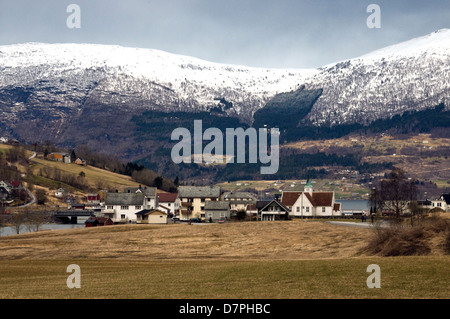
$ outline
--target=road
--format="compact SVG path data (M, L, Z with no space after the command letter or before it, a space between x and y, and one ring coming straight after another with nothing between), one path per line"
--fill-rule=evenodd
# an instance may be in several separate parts
M345 226L354 227L358 227L371 228L379 226L384 227L384 225L379 223L373 223L373 225L370 221L364 222L355 222L337 221L329 221L327 222L334 225Z

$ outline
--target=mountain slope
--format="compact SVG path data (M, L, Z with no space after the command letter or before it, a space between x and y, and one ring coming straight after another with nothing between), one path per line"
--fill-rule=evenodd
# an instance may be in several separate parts
M307 118L316 125L332 125L356 123L366 124L378 119L385 118L408 111L418 111L444 103L448 111L450 95L450 30L446 29L437 31L431 34L382 49L360 57L321 67L319 73L311 77L306 84L307 89L323 89L323 93L315 104Z
M171 136L161 136L159 127L166 123L187 125L182 112L210 112L212 126L228 117L236 118L244 127L253 124L275 126L278 119L289 119L284 125L313 125L325 127L347 124L365 124L409 111L420 111L442 104L448 111L450 86L450 30L440 30L434 33L379 50L360 57L327 65L318 69L268 69L219 64L156 50L131 48L117 46L85 44L50 44L34 43L0 46L0 133L33 142L52 141L60 145L74 146L85 143L96 151L108 153L127 160L141 158L166 145ZM148 116L151 111L158 111L158 118ZM146 132L147 125L152 125L152 133ZM283 116L275 116L280 112L288 112Z

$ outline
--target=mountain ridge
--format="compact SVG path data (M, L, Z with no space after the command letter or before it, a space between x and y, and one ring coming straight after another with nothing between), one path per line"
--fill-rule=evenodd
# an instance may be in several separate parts
M304 108L309 112L295 112L290 106L293 116L292 123L322 127L354 124L367 125L374 121L413 111L421 111L443 104L447 111L449 106L450 78L450 30L442 29L427 35L377 50L362 56L327 65L316 69L269 69L217 63L153 49L129 48L113 45L85 44L50 44L34 43L0 46L0 127L4 134L31 142L51 141L61 145L75 146L83 143L96 150L115 153L128 160L145 156L149 149L158 148L162 142L154 140L140 141L135 119L146 112L155 111L169 114L163 121L170 121L170 112L213 112L218 121L225 116L235 118L244 126L252 125L256 114L278 95L301 90L320 93L310 95L315 98ZM159 120L151 119L152 126Z

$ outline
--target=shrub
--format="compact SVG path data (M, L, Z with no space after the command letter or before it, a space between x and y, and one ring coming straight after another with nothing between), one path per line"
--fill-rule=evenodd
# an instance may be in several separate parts
M443 246L446 253L450 253L450 226L449 222L441 218L433 217L423 221L422 225L416 226L408 226L400 224L392 224L386 227L376 226L374 234L364 249L365 252L382 256L399 256L426 255L431 252L431 248L429 239L440 234L444 233L445 237Z

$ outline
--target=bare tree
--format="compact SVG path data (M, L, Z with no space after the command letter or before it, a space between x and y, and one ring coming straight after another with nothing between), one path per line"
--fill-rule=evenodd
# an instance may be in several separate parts
M25 213L25 221L27 228L30 232L33 231L39 231L45 220L45 216L43 213L37 212L32 212L27 210L27 211L23 212Z
M24 225L25 221L25 217L24 213L20 212L16 212L12 214L11 218L11 222L16 231L17 234L21 233L20 232L21 227Z
M373 197L370 202L376 203L382 209L392 213L398 220L417 198L417 188L414 181L411 179L406 178L405 174L401 169L395 168L388 174L386 179L382 180L379 185L373 193Z

